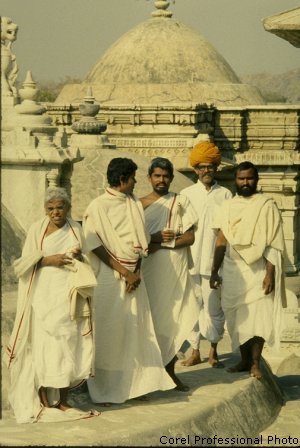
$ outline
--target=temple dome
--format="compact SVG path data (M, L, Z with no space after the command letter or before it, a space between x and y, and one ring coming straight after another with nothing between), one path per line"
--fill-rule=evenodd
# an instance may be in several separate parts
M166 84L202 82L238 83L239 79L224 58L200 35L179 21L171 19L159 18L153 18L138 25L129 31L111 46L86 77L85 81L89 83L109 83Z
M181 22L170 17L171 13L167 11L156 11L158 17L154 17L139 24L127 32L111 46L89 72L81 85L66 86L58 97L56 102L64 102L73 103L81 100L88 85L92 85L94 94L97 100L104 104L140 104L203 103L219 105L233 105L260 104L264 102L260 93L255 87L243 84L227 62L205 38ZM168 13L167 17L159 13Z

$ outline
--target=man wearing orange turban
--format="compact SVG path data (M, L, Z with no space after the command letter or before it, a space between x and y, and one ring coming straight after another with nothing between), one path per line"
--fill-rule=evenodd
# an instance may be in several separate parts
M206 142L200 142L194 146L191 152L189 157L190 163L193 168L200 164L213 164L217 166L221 163L221 154L219 149L214 143Z
M195 145L190 154L190 163L198 177L198 181L193 185L184 189L181 194L188 196L199 218L198 225L195 231L195 241L191 248L194 265L191 271L197 286L200 309L199 319L190 336L189 341L193 350L191 356L181 364L188 366L192 366L201 362L200 351L200 334L202 334L211 344L208 360L212 367L222 367L223 365L218 361L217 348L218 341L222 339L224 331L224 314L221 307L220 295L219 290L210 288L209 281L216 235L212 227L212 221L218 209L225 200L231 198L231 192L227 189L219 185L214 179L217 168L221 161L221 154L219 149L214 143L206 142L202 142Z

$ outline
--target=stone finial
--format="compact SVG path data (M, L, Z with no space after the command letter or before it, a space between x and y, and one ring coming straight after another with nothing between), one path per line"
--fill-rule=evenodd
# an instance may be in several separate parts
M166 0L156 0L154 3L156 10L152 12L152 16L158 18L156 17L168 18L172 17L173 13L172 12L167 10L169 6L170 3Z
M25 81L23 82L23 86L19 91L20 98L22 99L22 104L15 106L16 111L20 114L38 115L42 115L46 109L35 101L35 98L38 91L36 82L33 79L31 71L29 70L26 75Z
M93 95L91 86L88 86L87 92L84 98L84 102L79 105L79 110L82 117L80 120L73 123L72 128L74 131L80 134L100 134L106 130L106 124L99 121L95 118L100 109L100 105L95 102L95 98Z
M33 79L31 71L30 70L26 72L26 77L23 83L23 88L19 90L19 93L22 100L29 100L33 101L37 94L38 90L36 86L36 82Z

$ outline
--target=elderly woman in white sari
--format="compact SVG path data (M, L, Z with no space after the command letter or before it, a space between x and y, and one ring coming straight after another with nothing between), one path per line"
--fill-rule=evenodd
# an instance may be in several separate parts
M67 217L70 209L70 200L64 188L48 188L45 199L46 216L33 224L29 230L21 256L15 263L15 270L19 280L17 311L13 330L6 353L6 360L10 371L11 385L9 397L17 422L21 423L41 421L51 421L70 420L86 417L87 413L71 407L67 401L69 387L80 383L91 375L93 352L91 316L91 294L96 280L90 267L79 261L84 261L84 238L80 224ZM72 306L72 296L79 303ZM78 290L83 294L78 298Z

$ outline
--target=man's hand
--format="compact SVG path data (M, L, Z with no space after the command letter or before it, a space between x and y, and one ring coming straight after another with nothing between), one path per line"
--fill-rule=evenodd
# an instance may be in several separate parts
M163 243L172 241L175 237L175 232L174 230L169 228L165 228L165 229L159 231L151 235L151 243Z
M274 289L275 283L275 267L270 261L266 260L266 274L263 281L262 287L264 291L265 295L267 295L271 293Z
M133 272L129 271L124 275L124 276L126 284L126 292L132 292L137 289L141 281L140 275L140 271Z
M222 278L220 277L218 273L212 273L210 279L210 285L211 289L217 289L221 286L222 282Z
M162 242L168 242L172 241L175 237L175 232L174 230L169 228L166 228L162 230L161 233Z
M274 275L267 273L263 281L263 282L262 286L265 294L266 295L270 294L274 289Z

